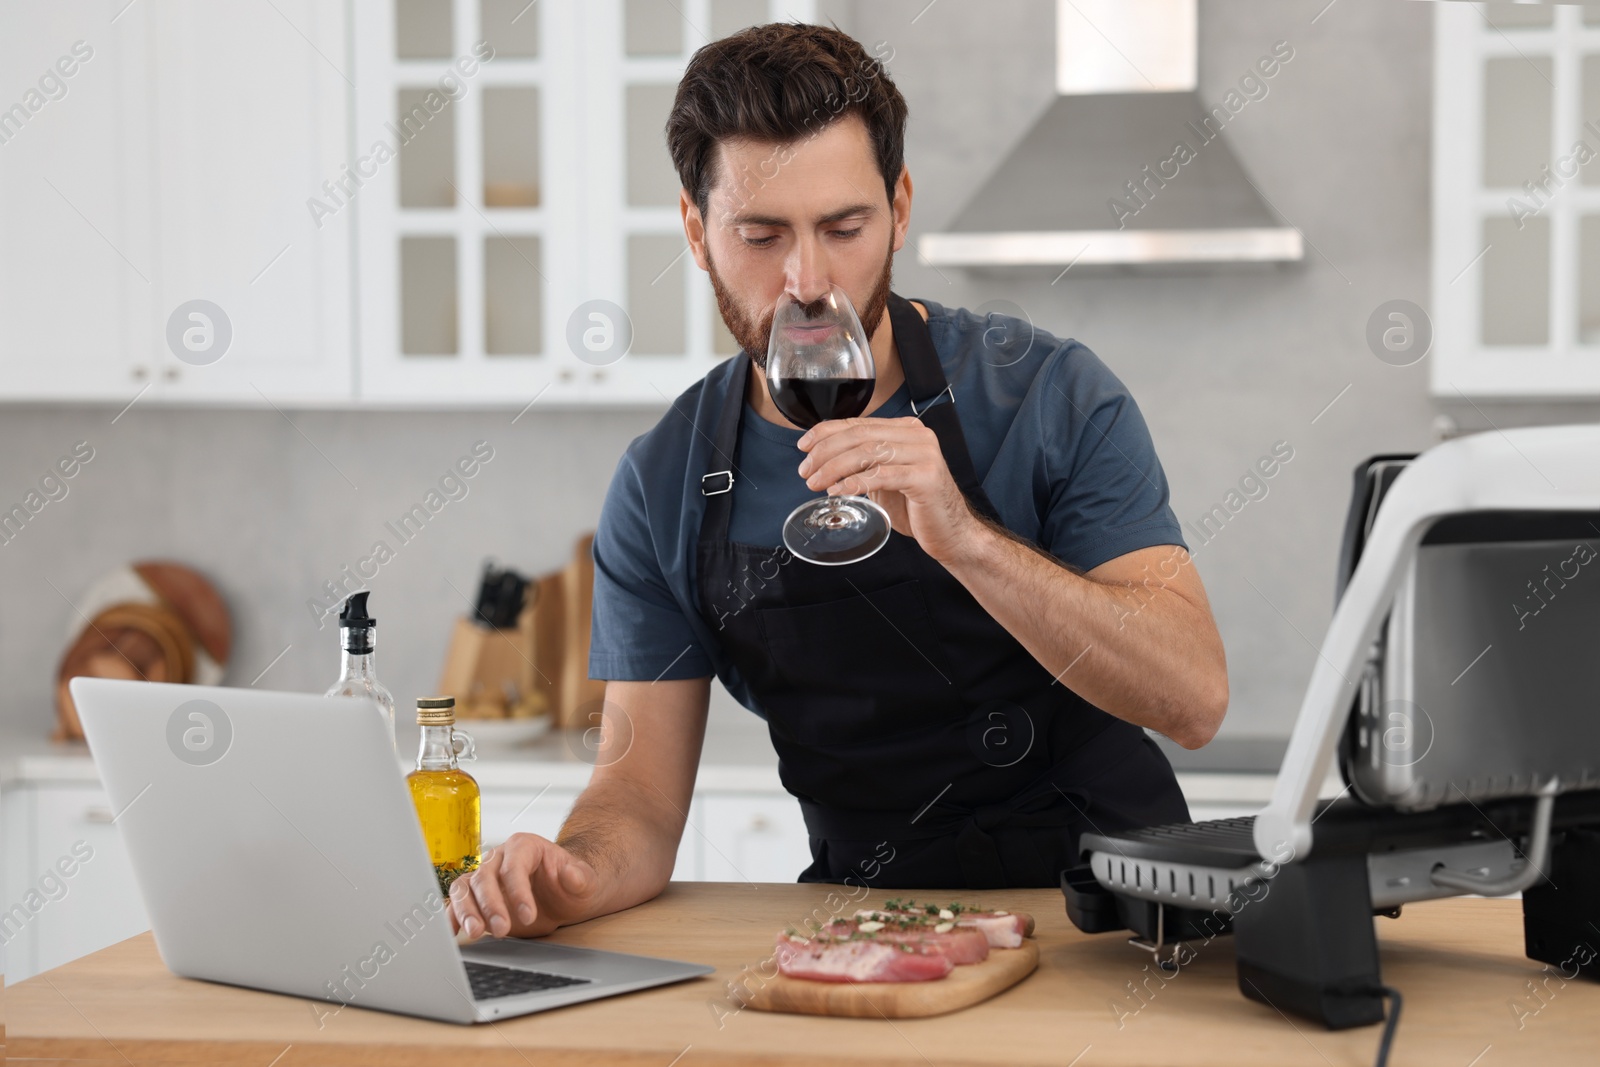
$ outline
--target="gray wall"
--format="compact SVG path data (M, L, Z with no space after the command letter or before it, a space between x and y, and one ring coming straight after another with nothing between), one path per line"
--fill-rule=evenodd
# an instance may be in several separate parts
M454 617L469 613L482 559L489 555L528 574L564 566L577 536L593 527L613 468L627 442L656 422L659 412L537 412L537 407L512 424L514 411L473 413L317 412L276 412L159 409L140 403L111 424L116 408L0 408L0 496L8 505L80 439L90 442L96 455L71 481L67 497L48 504L0 554L0 674L7 686L0 713L12 720L48 725L55 664L71 630L82 624L63 596L76 599L99 574L137 558L170 558L191 564L215 580L232 608L237 640L227 684L248 685L288 647L259 683L264 688L321 691L337 677L339 658L336 621L319 630L306 603L382 540L396 551L372 582L371 612L378 618L378 668L402 708L435 689ZM477 441L489 441L494 457L466 482L466 496L450 501L405 545L384 524L396 524Z
M1370 311L1393 297L1428 304L1431 6L1394 0L1342 0L1311 25L1325 1L1201 0L1201 96L1212 102L1278 39L1289 40L1297 55L1225 133L1252 178L1315 248L1299 267L1152 275L997 278L928 269L908 249L897 262L898 291L967 307L1002 298L1021 306L1041 327L1085 341L1126 381L1141 404L1167 469L1180 521L1197 520L1278 440L1292 444L1295 458L1196 557L1228 647L1233 696L1225 734L1283 736L1289 729L1330 611L1336 542L1353 464L1374 451L1420 449L1435 441L1426 363L1395 369L1374 359L1362 338ZM380 630L379 667L402 703L433 688L452 618L467 608L454 588L470 594L483 555L532 571L559 566L578 532L591 527L618 454L658 413L529 413L513 427L509 413L291 413L299 432L276 413L166 410L140 404L111 426L112 409L0 407L0 500L9 502L78 439L92 442L98 456L14 543L0 548L0 715L47 728L53 667L73 618L68 603L96 574L133 558L161 555L190 562L216 577L234 608L239 640L229 682L246 685L288 646L261 686L318 690L338 665L333 631L317 631L304 604L479 438L492 442L496 458L372 583ZM869 44L884 39L896 49L891 71L912 105L907 159L917 184L912 236L944 225L1046 104L1053 87L1053 3L1037 0L874 0L824 3L824 12ZM1594 414L1527 406L1487 410L1501 425ZM310 438L358 488L353 488L306 440Z

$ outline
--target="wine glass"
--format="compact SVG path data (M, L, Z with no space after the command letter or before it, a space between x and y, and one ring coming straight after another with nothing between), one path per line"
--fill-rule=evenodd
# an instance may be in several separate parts
M802 304L785 291L774 307L765 373L770 394L779 411L794 424L806 430L824 420L857 417L865 411L874 391L876 375L868 338L848 295L836 285L819 299ZM839 496L812 499L793 510L783 524L783 543L793 555L817 565L839 565L861 561L873 555L889 540L890 520L884 509L864 496Z

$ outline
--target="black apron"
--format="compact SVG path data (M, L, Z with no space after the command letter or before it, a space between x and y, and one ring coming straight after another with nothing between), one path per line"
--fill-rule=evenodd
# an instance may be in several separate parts
M701 481L707 504L696 549L701 612L765 713L784 785L801 803L814 859L799 880L921 888L1055 887L1061 869L1076 864L1079 835L1190 819L1168 760L1142 729L1096 708L1052 677L915 539L897 533L869 560L841 566L817 566L796 558L783 548L733 543L728 538L732 493L737 491L739 428L745 405L749 356L740 354L720 413L708 472ZM888 313L915 413L935 431L951 474L975 510L998 523L998 515L977 479L928 325L908 301L891 293Z

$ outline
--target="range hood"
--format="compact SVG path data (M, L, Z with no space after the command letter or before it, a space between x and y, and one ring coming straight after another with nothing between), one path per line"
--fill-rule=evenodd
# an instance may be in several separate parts
M1197 97L1197 0L1057 0L1057 96L1017 146L958 214L946 232L922 235L917 246L922 259L935 266L990 267L1271 262L1303 259L1300 231L1283 223L1254 187L1222 136L1233 115L1220 103L1214 111Z

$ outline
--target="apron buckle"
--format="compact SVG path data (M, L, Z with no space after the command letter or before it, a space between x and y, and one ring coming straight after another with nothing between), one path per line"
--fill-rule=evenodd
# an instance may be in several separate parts
M944 389L937 393L919 410L914 399L909 402L915 416L919 418L927 411L938 402L940 397L948 394L952 406L955 402L952 385L947 384Z
M701 491L704 496L718 495L730 492L734 481L732 470L723 470L709 473L702 476L701 485ZM727 480L723 487L716 489L706 489L707 479L711 479L725 476Z

